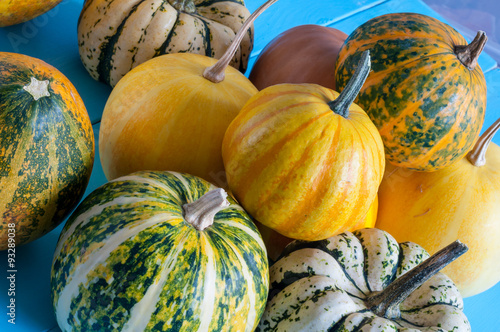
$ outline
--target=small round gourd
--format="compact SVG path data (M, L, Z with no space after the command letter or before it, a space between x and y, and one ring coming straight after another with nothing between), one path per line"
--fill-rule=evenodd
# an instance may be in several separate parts
M243 0L228 1L224 0L205 1L185 0L141 0L137 1L123 0L87 0L84 5L78 21L78 41L80 56L85 67L93 78L113 86L128 72L138 65L152 58L163 54L182 53L198 54L218 59L223 55L250 14ZM253 27L249 26L241 43L231 60L231 65L244 73L253 45Z
M392 13L373 18L360 26L351 33L342 47L335 69L337 86L340 91L345 87L354 70L361 53L365 50L369 50L372 57L372 70L358 96L357 102L368 114L378 129L384 143L387 160L394 165L419 171L435 171L461 159L472 147L478 136L483 123L486 106L486 81L477 60L486 42L486 35L481 31L468 46L465 39L454 29L441 21L425 15L413 13Z
M367 51L363 57L349 87L341 94L315 84L278 84L262 90L249 100L227 129L223 140L222 153L229 187L239 202L257 221L287 237L295 239L312 240L323 239L353 227L367 212L376 195L385 164L382 141L375 127L364 111L352 102L369 71L369 56Z
M4 1L0 1L0 27L5 27L25 22L41 15L53 8L61 2L61 0L6 0Z
M77 205L84 193L90 178L94 160L94 134L87 110L75 87L59 70L40 60L29 56L12 53L0 52L0 251L33 241L57 227Z
M332 332L367 331L378 332L389 331L412 332L450 331L471 332L470 324L463 312L463 300L452 280L438 271L468 250L458 240L431 257L420 245L410 242L398 243L389 233L373 228L343 233L324 240L315 242L295 241L288 246L279 260L270 267L270 295L265 311L256 332L309 331L328 331Z
M70 217L61 233L54 255L51 277L52 298L57 321L62 331L186 331L254 331L264 309L268 293L268 266L265 248L257 229L246 212L222 190L199 178L190 175L168 172L150 171L134 173L107 183L89 194Z
M479 139L467 156L454 164L435 172L417 172L395 167L391 165L388 166L379 190L380 205L376 226L389 232L399 241L409 241L418 242L430 253L437 251L446 242L459 237L469 248L469 253L465 257L445 268L444 272L452 278L464 297L476 295L492 287L500 281L500 270L497 265L500 254L500 186L500 147L490 141L500 126L500 120L497 120Z
M216 184L221 187L227 187L221 152L222 140L227 127L250 97L257 93L257 89L241 72L228 65L237 49L248 28L259 15L277 0L270 0L257 9L244 24L222 58L218 60L203 55L188 53L179 53L162 55L147 61L136 67L124 76L111 92L104 109L100 128L99 145L101 162L105 176L110 180L140 170L167 170L191 174Z
M250 81L260 90L275 84L286 83L314 83L337 91L335 81L335 66L340 49L347 37L345 33L337 29L313 24L306 24L297 26L283 32L268 43L259 55L253 66L249 76Z

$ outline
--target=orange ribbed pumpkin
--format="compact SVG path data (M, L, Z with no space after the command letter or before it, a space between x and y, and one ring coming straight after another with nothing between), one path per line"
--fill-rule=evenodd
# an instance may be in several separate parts
M245 209L258 221L285 236L296 239L309 240L323 239L349 229L365 215L375 197L382 177L385 164L382 140L376 128L362 109L352 103L363 83L370 68L367 51L361 61L357 71L342 94L315 84L282 84L269 87L259 92L249 100L227 129L222 146L223 160L230 189Z

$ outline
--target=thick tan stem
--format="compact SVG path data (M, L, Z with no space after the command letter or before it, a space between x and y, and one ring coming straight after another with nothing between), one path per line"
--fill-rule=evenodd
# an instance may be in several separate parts
M479 56L484 48L487 41L487 37L484 31L478 31L477 35L471 43L467 45L455 45L455 53L460 61L468 68L473 71L476 66Z
M231 44L221 58L212 66L208 67L204 70L203 77L214 83L222 82L225 78L225 70L231 61L239 47L242 40L247 31L253 23L258 16L270 6L278 0L269 0L262 5L255 11L251 14L245 22L240 28Z
M399 305L412 293L421 285L450 263L466 252L468 250L467 246L459 241L455 241L446 247L442 249L420 264L390 284L387 288L371 297L366 300L367 307L374 313L379 316L389 319L396 319L400 318L400 314Z
M205 229L213 224L216 213L230 204L227 199L227 194L223 189L219 188L210 191L197 200L191 203L184 204L183 207L184 216L185 220L198 230L201 231Z
M479 167L485 165L486 161L485 156L489 145L492 139L496 133L500 128L500 119L498 119L480 136L474 147L467 155L467 159L475 166Z

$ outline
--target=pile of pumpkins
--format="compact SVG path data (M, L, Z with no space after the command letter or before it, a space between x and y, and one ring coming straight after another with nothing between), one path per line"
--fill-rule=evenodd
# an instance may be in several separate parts
M94 141L90 120L76 89L57 69L37 59L18 54L0 54L0 130L1 250L9 249L9 225L15 225L17 246L40 237L68 218L57 243L52 266L51 289L55 315L62 330L289 331L347 331L364 329L410 331L470 331L461 299L484 291L499 282L500 234L500 148L490 141L500 126L500 120L480 136L486 107L486 82L477 61L487 39L481 31L469 45L460 34L440 20L414 13L388 14L368 20L349 35L336 29L314 25L297 26L275 37L260 54L247 78L244 74L252 47L254 20L277 0L269 0L250 15L241 1L167 1L139 2L86 0L77 28L82 62L92 77L114 86L102 114L98 148L107 182L81 201L94 163ZM108 11L124 13L124 17L109 15Z

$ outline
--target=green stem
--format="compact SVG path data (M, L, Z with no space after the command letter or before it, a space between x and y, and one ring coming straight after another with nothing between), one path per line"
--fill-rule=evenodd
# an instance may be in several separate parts
M366 80L371 69L370 55L368 49L362 53L361 58L359 62L355 72L348 82L343 90L338 97L338 98L328 103L329 106L332 111L344 117L344 118L348 118L349 114L349 109L351 105L354 101L358 95L363 85Z
M211 66L206 68L203 74L203 77L214 83L222 82L225 78L225 70L231 61L240 46L241 41L256 18L270 6L278 0L269 0L262 5L255 11L251 14L245 22L240 28L235 37L228 48L223 55L215 64Z
M469 161L475 166L479 167L485 165L486 161L485 155L490 143L492 139L496 133L500 128L500 119L498 119L480 136L473 149L466 156Z
M478 32L474 39L470 44L466 45L456 45L454 49L455 53L460 61L468 68L473 71L476 66L479 56L484 48L487 41L487 37L484 31L478 31Z
M380 317L384 317L388 319L397 319L401 317L399 306L403 301L421 285L450 263L466 252L469 248L458 240L445 247L420 264L397 279L382 291L370 297L366 301L367 307L374 313Z

